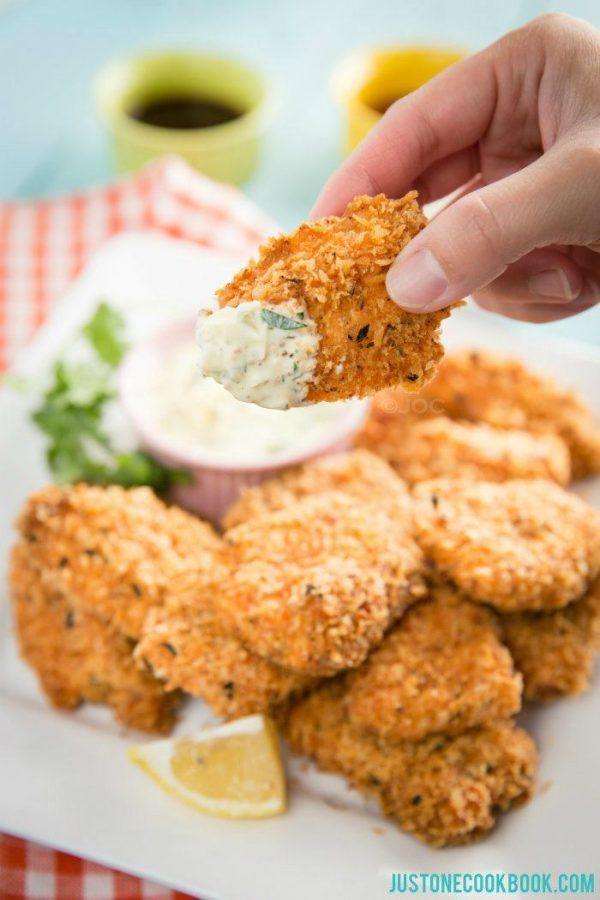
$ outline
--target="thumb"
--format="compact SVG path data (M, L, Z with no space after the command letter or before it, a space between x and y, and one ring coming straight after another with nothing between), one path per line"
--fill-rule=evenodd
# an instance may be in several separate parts
M600 180L593 176L598 164L590 165L590 154L571 150L569 154L552 151L520 172L463 196L439 214L407 247L397 258L388 271L386 283L389 296L405 309L416 312L427 312L440 309L490 283L505 271L508 265L535 249L553 244L588 244L598 240L600 233Z

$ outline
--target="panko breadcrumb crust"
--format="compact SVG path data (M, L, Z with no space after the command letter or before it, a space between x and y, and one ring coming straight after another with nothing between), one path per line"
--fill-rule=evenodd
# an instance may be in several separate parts
M534 786L538 755L532 739L511 721L524 699L538 702L585 691L600 647L600 513L550 480L509 477L515 471L567 480L568 461L560 429L536 428L526 434L501 426L459 421L409 407L401 413L394 407L400 391L384 391L374 399L371 420L379 428L392 423L404 442L392 464L364 449L307 463L244 493L225 516L225 536L180 509L167 506L149 490L93 487L47 488L29 498L19 520L20 538L13 550L10 578L15 622L21 651L53 705L71 709L86 701L107 704L124 726L167 734L185 693L204 698L216 714L229 718L260 712L276 717L294 750L313 758L321 769L345 776L352 785L374 798L405 831L436 847L465 844L484 836L494 825L498 813L529 798ZM439 477L419 483L424 475L447 470L460 477ZM416 485L411 496L400 474Z
M497 617L489 610L466 601L449 588L440 587L433 590L432 597L411 607L362 666L348 677L345 704L351 724L382 740L419 741L434 733L459 734L473 727L497 720L509 718L521 709L522 677L515 672L510 654L500 641Z
M498 813L529 798L533 790L537 765L537 751L529 735L509 721L501 721L451 737L435 735L420 742L383 742L353 728L346 715L344 701L345 683L343 677L327 683L294 706L286 722L285 731L291 747L295 752L311 757L321 769L345 776L354 787L378 800L385 814L395 819L403 830L436 847L466 844L480 838L493 827Z
M235 306L252 300L273 305L292 300L301 303L315 324L320 340L315 370L305 402L331 401L372 394L385 387L400 385L406 390L415 391L431 378L444 351L439 341L439 325L450 313L450 309L419 315L405 312L388 297L384 278L395 257L426 224L414 191L399 200L391 200L381 194L375 197L359 196L350 203L341 217L333 216L302 224L293 234L274 237L260 249L258 258L236 275L217 295L221 306Z
M509 614L501 617L503 636L517 667L523 675L525 699L531 701L548 701L564 696L575 696L588 689L596 658L600 650L600 578L598 578L584 597L559 610L551 612Z
M225 533L224 538L230 549L233 570L218 595L216 608L249 649L283 667L306 675L326 676L360 664L406 607L424 593L422 553L408 534L383 511L338 492L327 492L300 500L291 507L260 516Z
M250 651L232 634L225 629L213 610L215 593L219 590L219 583L199 579L195 572L176 576L170 587L168 600L163 608L151 610L145 624L145 632L135 651L135 658L163 681L169 690L180 688L187 693L203 698L211 707L215 714L230 718L258 713L276 715L291 698L299 696L315 683L314 679L284 670Z
M435 379L423 391L423 401L452 418L484 422L499 428L520 429L540 433L555 433L563 439L570 451L573 478L580 478L600 472L600 426L585 403L574 392L563 389L552 379L533 372L518 359L484 351L467 350L447 355L440 366Z
M547 478L565 487L570 481L570 456L564 441L555 435L535 435L523 430L501 430L488 425L454 421L444 416L422 419L404 414L384 417L373 411L358 437L358 444L383 457L401 477L411 484L434 478L445 477L499 482L516 478Z
M133 642L92 614L79 609L73 609L63 595L49 587L40 576L40 570L31 559L28 544L23 540L13 548L10 581L16 630L21 653L24 659L36 672L44 692L53 705L60 708L72 709L84 702L100 703L111 707L117 720L124 726L150 732L167 733L171 730L182 698L179 692L167 694L159 681L138 669L133 659Z
M414 490L417 540L441 574L473 600L489 604L501 611L549 610L561 607L582 596L600 571L600 513L577 496L546 480L511 480L501 484L444 479L437 479L417 485Z
M243 490L239 498L228 510L223 522L225 528L229 529L266 513L282 509L305 497L332 490L343 492L363 503L371 503L388 512L392 518L404 524L412 521L412 499L406 486L384 460L365 450L356 451L331 455L307 462L261 484Z
M209 525L176 507L168 507L148 488L124 489L116 486L102 487L80 484L73 487L48 487L30 497L18 521L19 531L35 557L42 581L48 590L59 591L74 608L93 613L134 640L140 637L147 611L162 605L171 579L180 571L193 567L209 571L222 549L221 540Z

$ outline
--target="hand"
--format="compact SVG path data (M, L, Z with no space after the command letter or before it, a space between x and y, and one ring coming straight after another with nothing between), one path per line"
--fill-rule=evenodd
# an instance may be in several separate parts
M545 322L574 315L600 302L600 32L585 22L554 13L535 20L481 52L458 63L395 104L325 186L313 210L314 217L340 213L354 195L382 193L397 198L414 186L425 204L469 183L462 196L437 215L397 258L387 274L388 293L402 308L419 313L437 310L472 292L482 307L522 321Z

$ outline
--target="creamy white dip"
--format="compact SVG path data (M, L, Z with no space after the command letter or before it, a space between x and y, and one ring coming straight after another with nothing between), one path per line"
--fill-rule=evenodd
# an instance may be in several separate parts
M294 453L301 454L325 442L328 436L335 437L339 429L340 417L348 414L348 403L320 404L282 411L264 408L237 400L223 387L210 378L205 378L198 372L196 347L191 339L170 349L159 358L140 400L145 426L156 434L175 451L192 459L196 453L200 462L205 462L207 456L219 463L245 464L275 462Z
M238 400L268 408L282 410L301 405L305 399L315 366L319 339L314 323L308 316L304 307L295 301L288 301L272 306L253 301L233 307L225 307L211 314L201 314L197 328L200 372L221 384Z

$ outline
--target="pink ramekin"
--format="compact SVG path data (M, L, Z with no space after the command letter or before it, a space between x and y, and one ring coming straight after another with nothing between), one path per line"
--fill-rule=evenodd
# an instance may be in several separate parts
M257 484L285 469L317 457L350 449L355 435L365 419L369 401L351 400L339 421L335 435L330 434L326 441L300 453L292 452L276 461L262 464L218 463L212 458L203 461L200 453L188 456L173 448L168 439L151 429L140 412L142 405L140 401L145 392L149 373L160 357L179 342L189 338L195 329L195 320L186 319L172 324L156 335L138 344L127 353L119 372L119 395L126 414L143 449L163 464L188 471L191 476L191 483L173 487L168 497L171 501L218 524L227 509L245 487Z

